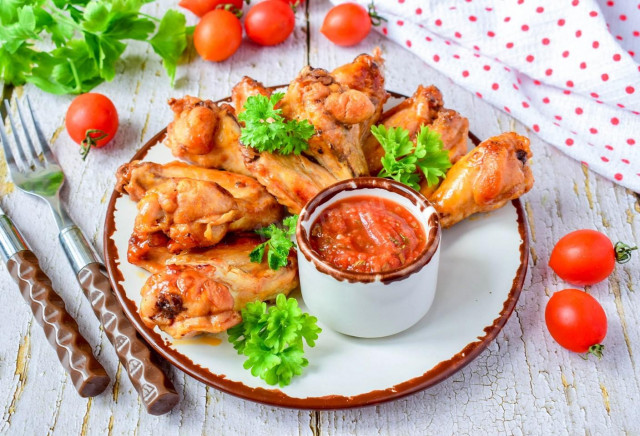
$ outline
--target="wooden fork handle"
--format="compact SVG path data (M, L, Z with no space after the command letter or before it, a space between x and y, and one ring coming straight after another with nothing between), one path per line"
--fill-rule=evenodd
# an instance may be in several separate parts
M75 388L82 397L90 397L98 395L106 389L110 380L105 370L92 354L91 347L80 333L76 322L67 312L63 301L53 288L50 280L40 267L37 257L30 250L26 249L18 252L8 259L7 266L12 277L17 284L23 297L30 306L35 319L42 327L49 342L56 352L63 367L69 375Z
M83 267L78 273L77 278L96 315L101 322L109 340L114 346L120 361L128 372L131 382L139 394L148 412L154 415L159 415L167 413L177 404L179 397L170 381L159 367L152 361L150 348L138 335L134 327L124 313L114 295L104 266L98 262L93 262Z

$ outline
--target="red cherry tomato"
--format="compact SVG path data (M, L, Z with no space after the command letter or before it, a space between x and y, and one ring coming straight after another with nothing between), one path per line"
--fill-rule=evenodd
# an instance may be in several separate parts
M294 10L295 12L295 9L303 4L304 4L304 0L279 0L286 3L290 5Z
M595 284L607 278L614 269L616 261L623 263L629 260L631 251L638 249L619 242L614 246L606 235L594 230L585 229L569 233L559 240L552 251L549 264L559 277L570 283L581 286Z
M234 8L240 11L242 10L244 0L181 0L179 3L180 6L189 10L199 17L201 17L206 14L206 13L215 9L219 6L231 5Z
M253 6L246 15L245 24L245 29L248 37L255 42L261 45L266 46L276 45L286 40L293 31L295 24L295 16L293 10L287 3L280 0L267 0Z
M222 61L228 58L236 52L242 41L242 27L240 22L236 16L230 12L222 9L216 9L205 14L197 25L195 29L193 37L196 50L203 59L211 61Z
M78 96L72 102L67 110L65 122L67 132L74 141L82 146L81 153L84 159L92 147L98 148L102 147L111 141L117 131L119 123L117 111L114 105L108 97L98 93L87 93Z
M324 35L335 44L343 46L350 46L360 43L369 33L372 25L370 16L365 8L355 3L343 3L332 8L325 17L321 30Z
M545 312L545 319L547 327L551 335L561 346L574 352L583 353L589 352L600 357L603 348L601 344L607 333L607 320L605 312L597 300L587 293L576 289L566 289L554 293L547 304Z

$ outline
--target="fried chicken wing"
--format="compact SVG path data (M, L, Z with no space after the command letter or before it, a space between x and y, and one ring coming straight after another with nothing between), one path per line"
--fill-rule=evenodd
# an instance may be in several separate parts
M270 269L266 262L258 263L250 263L249 254L261 240L255 235L231 236L215 247L202 251L183 253L172 257L165 247L165 265L153 267L153 274L146 282L141 292L140 314L146 325L150 327L157 326L175 338L189 337L202 333L216 333L226 330L241 321L239 312L248 302L272 300L280 293L287 294L298 286L297 266L295 253L289 254L289 265L276 271Z
M187 96L180 99L169 99L169 104L175 115L174 119L167 128L167 135L164 142L172 151L173 155L203 167L225 169L239 174L250 175L244 164L239 144L240 128L235 117L233 108L227 104L218 105L210 100L202 100L195 97Z
M388 128L399 127L407 130L413 141L420 130L424 125L440 133L443 141L444 149L450 150L450 158L453 164L467 152L468 120L455 111L449 109L445 109L441 93L434 85L426 87L420 85L411 97L404 100L400 103L382 114L380 123ZM382 168L381 158L386 154L375 137L369 136L365 142L363 148L371 174L378 174Z
M236 201L240 216L229 225L229 231L244 230L250 230L268 225L281 220L283 216L283 209L273 196L268 193L264 186L253 178L229 172L203 168L176 161L161 165L150 162L135 161L123 165L118 169L116 189L120 192L129 194L132 200L138 201L145 195L147 191L170 179L183 179L196 180L215 183L230 193Z
M171 239L169 246L172 251L178 251L196 247L204 247L213 245L220 241L230 229L230 224L237 220L240 215L236 201L230 193L215 183L189 179L169 179L148 190L138 203L138 213L135 219L134 234L141 239L156 232L162 232Z
M244 105L249 97L257 95L271 96L271 90L267 89L263 84L245 75L232 89L232 102L235 108L236 115L242 112Z
M309 141L309 149L304 152L337 179L340 180L369 174L362 146L371 126L379 117L384 103L388 96L384 88L384 77L382 73L382 60L379 56L361 55L353 62L337 69L336 76L325 70L306 66L290 84L280 104L283 115L288 119L307 120L316 128L316 133Z
M449 227L475 213L486 212L500 208L508 201L519 197L530 190L534 181L528 162L532 155L529 146L529 139L513 132L509 132L487 139L459 160L449 171L446 177L430 199L439 213L441 225L445 228Z
M290 155L284 156L277 154L261 153L249 148L244 148L245 164L252 174L273 196L293 214L299 213L305 204L322 189L338 181L335 177L324 168L301 155Z

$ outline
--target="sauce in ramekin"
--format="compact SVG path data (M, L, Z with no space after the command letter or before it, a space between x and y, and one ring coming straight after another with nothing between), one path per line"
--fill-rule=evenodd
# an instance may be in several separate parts
M394 201L378 197L362 195L346 198L333 203L320 213L311 227L309 242L312 249L326 262L342 270L367 273L380 273L398 269L414 261L424 250L427 242L425 230L419 221L406 208Z

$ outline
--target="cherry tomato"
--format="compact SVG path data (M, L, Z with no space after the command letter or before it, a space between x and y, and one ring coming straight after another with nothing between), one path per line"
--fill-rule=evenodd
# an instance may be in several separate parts
M607 320L605 312L597 300L587 293L576 289L566 289L554 293L547 304L545 312L545 319L547 327L551 335L561 346L574 352L583 353L589 352L600 357L603 347L601 343L607 334Z
M206 13L215 9L219 6L231 5L234 8L240 11L242 10L244 0L181 0L179 3L180 6L189 10L199 17L201 17L206 14Z
M286 40L293 31L295 24L295 16L293 10L287 3L280 0L267 0L253 6L246 15L245 24L245 29L248 37L258 44L265 46L269 46L276 45Z
M195 29L193 37L196 50L203 59L211 61L222 61L228 58L236 52L242 41L242 27L240 22L236 16L232 13L223 9L216 9L205 14L197 25Z
M350 46L360 43L369 33L372 25L370 16L365 8L355 3L343 3L332 8L325 17L321 30L324 35L335 44L343 46Z
M295 11L297 7L301 6L304 2L304 0L279 0L286 3L290 5L294 10Z
M70 105L67 111L65 121L66 129L70 137L77 143L81 145L81 153L84 160L92 147L98 148L102 147L111 141L117 131L119 123L117 111L114 105L108 97L98 93L85 93L75 98Z
M559 277L570 283L581 286L595 284L607 278L614 269L616 261L623 263L629 260L631 251L638 249L619 242L614 246L606 235L594 230L585 229L569 233L559 240L552 251L549 264Z

